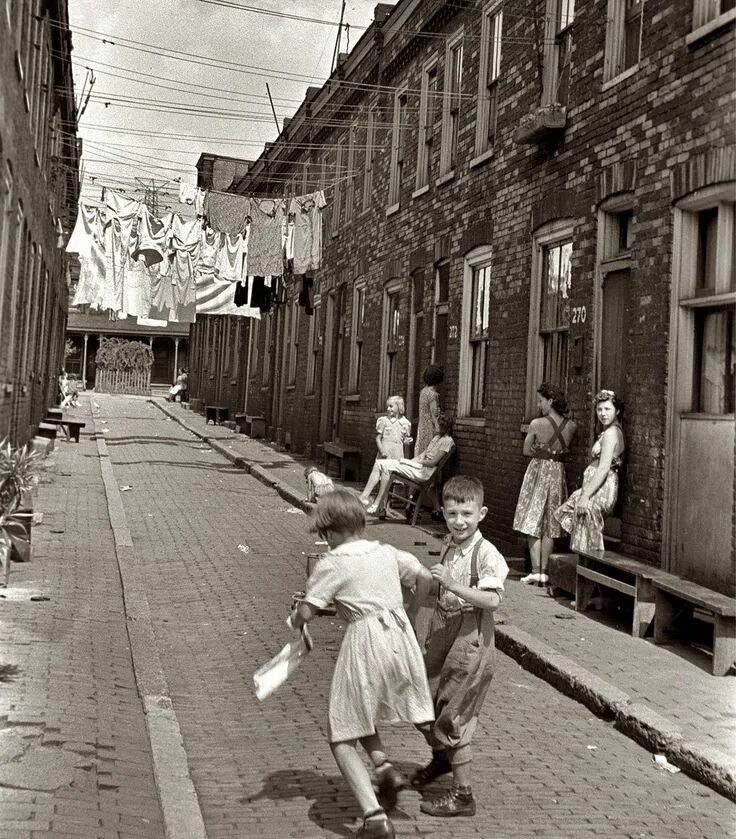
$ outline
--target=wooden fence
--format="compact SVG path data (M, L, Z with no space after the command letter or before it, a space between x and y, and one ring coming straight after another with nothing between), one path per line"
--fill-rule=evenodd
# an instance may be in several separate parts
M151 369L142 370L128 369L124 370L116 369L103 369L98 367L96 372L95 385L95 391L100 392L118 394L151 395L150 381Z

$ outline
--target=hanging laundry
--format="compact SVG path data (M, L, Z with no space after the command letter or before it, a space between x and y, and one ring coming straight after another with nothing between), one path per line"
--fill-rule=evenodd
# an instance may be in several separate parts
M320 190L310 194L293 198L288 212L293 215L294 225L293 258L293 270L295 274L302 274L319 269L321 262L322 234L322 211L326 204L324 192Z
M224 193L209 191L206 195L204 203L204 214L207 218L210 227L215 230L234 235L241 233L245 230L251 207L251 199L247 197L230 193Z
M283 271L283 260L282 227L284 219L285 203L283 199L252 199L251 208L249 237L247 261L247 275L281 275Z
M163 221L151 215L147 206L143 205L140 212L136 241L132 254L133 259L143 258L145 265L150 267L163 261L167 248L167 241L169 232Z
M78 216L73 233L66 247L67 252L78 254L80 265L80 273L76 291L71 302L73 306L89 305L94 308L100 308L102 291L105 277L106 267L104 244L104 213L97 207L80 204Z
M258 310L262 313L268 312L272 304L272 291L270 279L268 285L266 283L266 278L262 276L254 276L250 284L251 288L251 300L250 305Z
M221 239L220 248L216 256L215 265L215 275L221 281L226 281L234 283L242 281L244 277L246 252L245 239L241 234L231 235L223 232Z
M205 191L200 188L184 183L180 183L179 188L179 199L182 204L193 205L197 216L202 216L204 212Z
M312 315L314 311L313 304L313 278L308 275L303 275L301 278L301 289L298 298L298 305L304 309L307 315ZM294 280L298 280L297 276Z
M221 281L216 277L215 268L216 262L220 252L222 240L226 235L206 227L200 233L200 247L197 261L195 267L195 282L196 310L197 314L223 315L228 314L240 314L233 301L234 291L233 284L228 281Z
M136 268L131 256L134 234L141 205L139 201L127 198L124 194L106 188L104 194L107 211L104 242L105 246L106 271L102 291L101 307L110 309L118 315L124 312L123 306L124 286L127 271Z
M201 238L201 224L197 219L184 221L179 215L175 213L170 231L171 265L169 275L171 282L175 287L175 315L173 320L182 323L195 321L196 310L195 269Z
M86 257L90 256L93 245L94 229L95 222L99 213L99 209L95 206L79 202L79 207L77 216L72 234L66 246L66 253L75 253L82 257Z

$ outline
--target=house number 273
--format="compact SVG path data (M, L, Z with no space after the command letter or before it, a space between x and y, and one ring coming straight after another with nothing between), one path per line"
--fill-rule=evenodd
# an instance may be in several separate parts
M587 318L587 310L585 306L578 306L572 308L572 323L574 324L585 323Z

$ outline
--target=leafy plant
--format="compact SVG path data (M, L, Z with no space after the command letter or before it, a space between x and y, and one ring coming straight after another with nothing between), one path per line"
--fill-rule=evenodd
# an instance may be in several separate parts
M0 529L4 520L13 515L20 504L23 494L32 490L40 467L40 454L34 451L27 446L13 448L8 440L4 439L0 444Z
M103 337L95 357L95 362L100 369L135 370L149 370L153 363L153 354L149 345L139 341L133 341L114 337L108 338Z

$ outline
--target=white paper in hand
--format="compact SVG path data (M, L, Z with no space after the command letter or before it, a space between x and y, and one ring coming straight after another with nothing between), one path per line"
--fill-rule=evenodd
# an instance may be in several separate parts
M301 638L288 642L275 657L256 671L253 677L257 699L262 701L269 696L283 684L300 664L303 659L313 648L313 643L310 635L305 625L302 629Z

